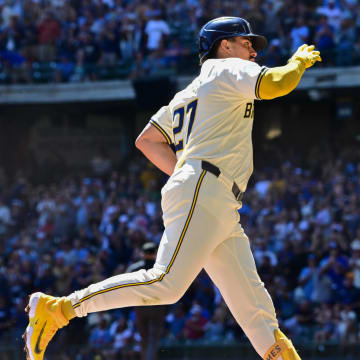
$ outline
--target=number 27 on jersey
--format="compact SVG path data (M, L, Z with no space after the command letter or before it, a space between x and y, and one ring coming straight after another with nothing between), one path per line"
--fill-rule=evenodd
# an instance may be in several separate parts
M174 111L173 116L173 129L175 148L176 151L181 151L184 147L184 139L187 144L191 132L196 114L197 107L198 103L198 98L189 103L184 106L178 108ZM188 124L186 132L186 124ZM183 128L184 127L184 132L182 132ZM185 122L185 128L184 124Z

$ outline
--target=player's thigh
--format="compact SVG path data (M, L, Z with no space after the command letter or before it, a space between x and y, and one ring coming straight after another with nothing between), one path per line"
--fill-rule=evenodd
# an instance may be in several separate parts
M166 228L159 246L156 262L154 268L159 269L166 274L162 281L169 283L184 292L202 269L208 261L209 257L226 233L218 219L199 205L194 211L189 225L185 227L186 218L182 218L182 221L176 221Z
M237 219L232 209L224 203L219 205L216 211L208 205L209 201L222 185L217 180L212 174L196 174L185 179L181 185L182 178L174 179L180 182L169 187L163 195L163 203L165 230L159 246L156 262L154 267L166 272L165 281L176 282L176 286L186 290L186 289L205 265L210 255L221 242L228 237ZM229 221L224 221L227 217Z

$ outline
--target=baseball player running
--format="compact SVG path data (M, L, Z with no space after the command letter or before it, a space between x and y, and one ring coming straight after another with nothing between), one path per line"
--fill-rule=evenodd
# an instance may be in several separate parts
M222 17L212 20L203 26L199 34L200 73L188 87L176 94L169 104L158 111L136 140L136 146L158 167L170 176L162 191L162 208L165 228L154 267L150 269L117 275L61 298L50 296L39 292L32 294L27 307L29 322L24 335L28 360L42 360L48 344L58 329L68 324L74 316L83 317L89 313L130 306L170 304L179 300L203 267L217 286L236 320L248 337L256 351L264 359L300 360L290 340L280 331L272 301L258 275L247 236L239 223L238 209L249 178L253 169L253 157L251 137L254 109L254 100L271 99L288 94L296 87L305 70L321 60L319 52L314 50L314 46L302 45L284 66L272 68L261 67L255 63L257 52L265 47L267 42L263 36L252 33L249 23L245 19L234 17ZM176 154L170 148L169 144L175 144Z

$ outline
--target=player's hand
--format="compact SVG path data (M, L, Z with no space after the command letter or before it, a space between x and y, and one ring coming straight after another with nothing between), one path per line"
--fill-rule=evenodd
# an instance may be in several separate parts
M289 60L289 62L295 61L298 60L302 62L305 66L307 68L308 68L314 65L316 61L317 61L321 62L322 60L320 56L320 52L315 50L315 45L310 45L304 44L300 46Z

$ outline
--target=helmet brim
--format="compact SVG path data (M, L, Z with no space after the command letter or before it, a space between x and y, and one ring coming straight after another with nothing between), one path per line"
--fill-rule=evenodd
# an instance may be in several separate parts
M255 51L258 52L264 49L267 45L267 40L264 36L255 34L248 34L244 35L241 35L245 37L250 37L252 41L252 45Z

